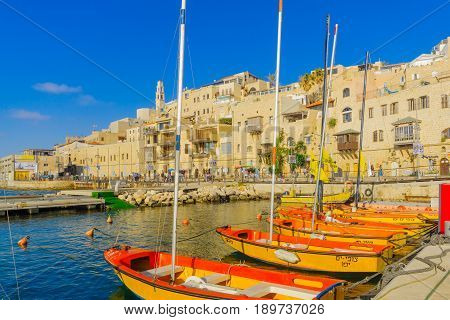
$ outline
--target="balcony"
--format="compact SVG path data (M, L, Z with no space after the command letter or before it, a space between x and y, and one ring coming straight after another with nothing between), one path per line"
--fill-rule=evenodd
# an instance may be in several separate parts
M261 116L258 117L248 118L246 126L246 131L251 134L259 134L263 131L262 118Z
M358 142L356 141L349 141L345 142L338 142L337 147L338 151L357 151L358 149Z
M158 140L158 146L162 146L175 145L175 138L167 138L163 139L165 138Z
M175 154L171 153L163 153L158 156L158 160L171 160L175 159Z
M347 130L342 131L335 134L337 138L337 147L338 151L357 151L359 146L358 140L359 132L355 130L351 129L347 129Z
M216 142L218 141L218 137L216 133L209 132L199 133L197 131L197 134L194 134L193 139L192 138L193 143L199 143L212 142Z
M202 159L207 158L209 157L209 153L203 153L205 152L196 153L198 152L192 154L192 156L193 159Z

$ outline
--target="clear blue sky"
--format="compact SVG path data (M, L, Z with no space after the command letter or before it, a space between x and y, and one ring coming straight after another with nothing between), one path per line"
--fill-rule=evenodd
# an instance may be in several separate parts
M7 3L66 42L149 98L153 100L156 81L164 77L167 98L172 98L176 57L176 40L169 56L172 39L178 19L180 0L86 1L54 1L0 0L0 156L18 152L25 148L44 148L62 142L66 135L87 135L95 124L99 128L106 127L110 121L135 114L136 108L153 104L60 43L5 5ZM444 0L413 1L313 1L285 0L281 83L295 82L299 75L322 65L322 56L325 14L331 13L332 23L340 23L340 30L336 60L338 64L350 65L360 60L366 50L373 50L445 2ZM186 87L198 86L232 73L248 70L263 78L274 70L276 36L277 0L188 0L187 33L190 52L186 52ZM372 59L398 62L410 60L450 35L450 5L448 5L374 54ZM168 66L164 73L167 58Z

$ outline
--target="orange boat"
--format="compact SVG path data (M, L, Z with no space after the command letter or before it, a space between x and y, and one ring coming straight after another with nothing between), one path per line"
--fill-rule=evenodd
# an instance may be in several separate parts
M315 226L313 231L311 228L311 222L291 219L274 219L273 223L274 231L284 235L307 238L314 237L320 237L321 239L333 241L351 242L381 245L393 245L395 254L405 254L410 251L410 247L405 249L407 242L407 232L400 232L381 230L373 230L365 228L359 228L347 225L325 222L324 223L315 221Z
M332 225L352 227L363 229L388 231L397 232L406 232L409 239L413 240L418 239L425 235L435 228L433 225L406 225L387 223L383 222L365 221L340 217L333 222L326 222L324 216L320 216L316 221L316 223L320 224L320 228L324 225ZM279 208L278 213L281 219L294 220L301 221L306 226L311 226L312 212L307 208Z
M357 243L340 242L309 238L304 238L274 234L271 242L269 233L247 229L232 229L230 226L217 228L216 231L222 238L225 243L244 254L250 257L272 264L293 268L315 271L329 272L368 273L378 272L383 270L393 256L393 246L373 245L369 244Z
M116 247L104 251L104 258L110 264L121 281L140 298L161 300L174 299L219 299L242 300L267 299L343 299L343 289L344 281L321 277L253 268L245 265L235 265L189 257L176 256L175 281L171 281L171 254L124 247L120 248Z

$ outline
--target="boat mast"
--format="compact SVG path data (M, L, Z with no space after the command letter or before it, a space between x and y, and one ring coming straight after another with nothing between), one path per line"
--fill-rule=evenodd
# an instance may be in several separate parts
M175 179L173 213L172 249L171 264L171 278L174 283L175 280L176 247L177 237L177 225L178 203L179 179L180 155L181 118L182 105L183 83L184 61L185 33L186 7L186 0L182 0L180 15L180 32L179 39L178 76L177 109L176 135L175 148Z
M363 89L361 116L360 139L359 144L358 165L357 178L355 196L355 207L358 208L359 196L360 187L361 179L361 161L363 142L363 134L365 114L366 89L367 85L368 63L369 57L369 53L368 51L366 52L365 63Z
M319 189L323 156L323 150L325 139L325 132L326 118L328 106L328 85L327 81L328 63L328 54L329 38L329 34L330 16L328 15L326 19L326 32L325 39L324 62L324 69L322 106L322 119L321 136L321 140L319 150L319 159L316 180L314 199L313 213L311 222L312 226L312 230L314 230L315 218L317 212L317 208L319 199Z
M274 120L274 133L273 137L272 160L272 174L271 193L270 214L270 218L269 241L271 242L273 238L273 228L274 208L275 186L276 172L275 174L276 160L277 137L278 133L278 119L279 97L279 81L281 49L281 42L282 20L283 0L279 0L278 13L278 25L277 48L276 66L275 79L275 97Z

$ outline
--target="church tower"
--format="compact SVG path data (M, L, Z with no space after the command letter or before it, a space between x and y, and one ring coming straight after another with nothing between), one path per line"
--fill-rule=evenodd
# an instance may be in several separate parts
M156 94L156 111L159 113L164 111L165 103L164 85L162 81L160 79L157 83Z

